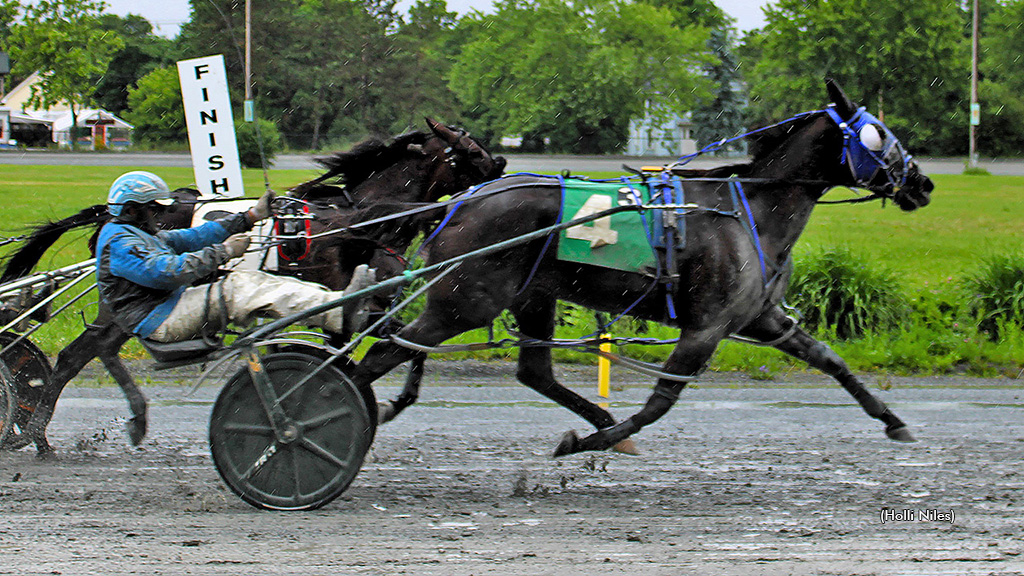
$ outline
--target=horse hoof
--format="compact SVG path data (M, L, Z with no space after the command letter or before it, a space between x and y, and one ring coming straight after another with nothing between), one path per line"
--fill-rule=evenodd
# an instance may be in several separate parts
M378 412L378 425L384 424L394 419L397 414L393 403L389 401L377 402Z
M579 439L574 431L567 431L562 437L553 454L553 457L556 458L578 452Z
M127 422L126 427L130 442L134 446L138 446L146 436L147 432L147 420L132 418Z
M27 436L27 434L20 434L7 439L2 447L3 450L16 451L25 447L32 443L32 439Z
M627 438L614 445L611 449L615 452L639 457L640 453L634 442L631 439Z
M909 443L917 442L907 426L901 426L890 429L886 429L886 435L892 440L900 442Z

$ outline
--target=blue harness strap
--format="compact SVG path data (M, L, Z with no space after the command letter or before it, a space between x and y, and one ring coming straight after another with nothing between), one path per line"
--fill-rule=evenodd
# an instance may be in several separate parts
M538 270L542 260L549 248L556 233L552 233L547 236L544 245L520 289L516 292L516 296L522 294L530 283ZM564 216L565 194L564 177L560 174L558 176L560 196L559 211L555 224L561 224Z
M741 202L743 209L747 216L747 221L755 249L757 253L763 282L766 287L769 283L767 275L767 270L765 258L757 227L756 221L750 207L745 193L739 180L730 180L730 189L733 193L734 203L737 195Z

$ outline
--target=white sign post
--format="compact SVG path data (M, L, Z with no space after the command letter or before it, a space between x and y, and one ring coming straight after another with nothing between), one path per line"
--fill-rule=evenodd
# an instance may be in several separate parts
M244 190L223 54L177 62L196 185L203 197L220 196L237 197L244 196Z

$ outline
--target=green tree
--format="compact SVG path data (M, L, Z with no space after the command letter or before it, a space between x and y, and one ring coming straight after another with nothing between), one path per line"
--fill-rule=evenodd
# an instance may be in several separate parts
M673 24L682 29L696 24L711 30L706 48L713 57L703 67L704 74L711 82L711 96L699 98L692 112L692 120L694 124L694 137L700 149L718 140L740 133L743 127L743 111L745 104L738 61L732 50L736 42L733 29L734 21L711 0L641 0L647 3L667 9L673 14ZM734 144L728 148L717 150L715 154L725 154L730 149L739 149L741 144Z
M276 122L289 111L291 97L301 84L297 74L304 68L302 35L307 36L306 45L312 41L309 37L316 31L303 30L304 19L299 15L303 2L299 0L262 0L253 4L251 29L252 39L252 71L257 113ZM244 64L245 14L242 4L236 0L190 0L192 19L183 26L177 40L180 58L197 58L223 53L227 70L229 87L234 110L241 111L245 91Z
M6 50L6 41L14 24L15 20L21 9L20 4L18 0L0 0L0 50Z
M139 79L136 87L129 88L128 101L128 110L124 115L126 120L134 125L136 138L142 141L155 142L174 142L183 143L187 141L187 130L178 74L176 65L155 70Z
M0 0L0 52L5 53L9 50L7 39L10 35L10 31L20 11L20 3L16 0ZM15 85L20 79L16 77L11 77L4 75L2 79L3 87L0 91L0 96L11 86Z
M235 123L236 137L240 163L244 168L258 168L269 167L281 147L281 136L275 124L269 120L258 119L254 122L248 122L240 121Z
M455 61L448 83L486 132L549 138L553 150L587 153L615 151L625 140L629 120L649 110L659 114L680 113L691 108L696 95L707 94L705 84L695 71L705 60L707 32L698 26L683 30L671 24L672 16L666 9L622 0L500 0L493 15L472 14L463 19L457 32L470 38Z
M100 18L100 28L116 33L126 41L124 47L115 54L104 72L95 79L96 89L94 95L95 102L101 107L120 115L126 109L129 88L134 87L139 79L155 69L170 65L176 60L171 40L154 35L151 23L141 16L130 14L124 17L112 14L103 14Z
M984 155L1020 155L1024 147L1024 67L1021 62L1024 51L1024 37L1021 33L1021 24L1024 20L1024 0L1014 0L1005 4L998 5L989 10L984 20L980 37L982 59L980 64L983 80L979 87L979 100L982 106L981 123L978 130L978 148Z
M943 0L922 0L910 3L880 3L869 0L780 0L765 7L766 25L754 41L761 56L746 74L750 87L752 117L756 124L783 118L799 111L820 107L823 102L821 80L828 75L839 80L849 94L880 116L918 151L933 153L955 153L961 151L966 140L962 135L964 123L958 116L964 114L969 58L963 32L964 20L960 5Z
M743 128L745 100L744 95L740 92L741 81L738 62L732 50L732 32L727 28L712 29L708 47L716 59L705 67L705 72L713 83L712 97L701 100L693 113L694 133L699 149L717 141L739 134ZM716 150L715 154L726 154L731 149L738 149L739 143Z
M711 0L642 0L643 2L666 9L673 15L672 23L680 28L686 28L695 24L710 29L724 29L732 26L733 20Z
M125 44L120 37L101 28L98 18L104 7L103 2L92 0L39 0L25 7L23 21L12 29L10 37L11 55L19 72L26 75L38 70L42 79L32 89L31 104L45 109L60 102L69 105L72 118L71 144L74 148L78 108L89 102L94 89L93 78L105 70L114 53Z
M394 0L261 0L252 11L253 80L258 114L275 122L287 142L303 146L319 146L323 135L334 130L379 134L388 133L396 117L406 117L394 103L397 93L393 62L397 51L394 33L399 23ZM244 10L237 9L237 0L191 0L192 20L184 26L178 40L184 57L197 57L220 53L225 55L233 100L239 109L244 90L242 40Z
M458 15L448 10L446 0L418 0L409 10L408 20L401 23L394 37L397 48L393 62L397 106L394 131L421 126L423 116L435 116L450 123L461 122L461 109L457 98L448 85L447 78L452 66L452 62L461 45L460 38L455 32Z
M390 32L399 24L392 0L307 0L297 17L301 21L304 33L295 46L295 80L286 115L282 117L281 127L289 133L289 139L318 147L321 134L331 132L362 136L367 134L380 135L390 134L394 119L405 116L394 102L399 95L394 70L397 49L394 35ZM344 27L338 27L337 22L345 22Z

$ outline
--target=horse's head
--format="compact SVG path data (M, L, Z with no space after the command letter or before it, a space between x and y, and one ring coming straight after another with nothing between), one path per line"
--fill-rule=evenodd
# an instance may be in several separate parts
M869 190L875 195L890 198L903 210L910 211L928 205L934 186L930 179L922 173L916 163L885 124L862 108L854 104L834 80L828 78L826 85L832 103L825 112L842 134L842 163L847 167L850 181L847 185Z
M398 136L388 142L373 139L357 144L352 150L315 159L328 170L325 174L291 189L289 196L311 201L325 199L342 206L387 202L430 202L449 194L454 194L477 184L500 177L506 164L505 158L493 156L462 129L446 126L428 119L431 132L412 132Z
M411 145L410 149L421 153L431 166L427 200L432 201L448 194L453 194L481 183L499 178L502 174L506 165L506 159L493 155L461 128L446 126L427 117L426 122L433 135L427 142L419 146Z

